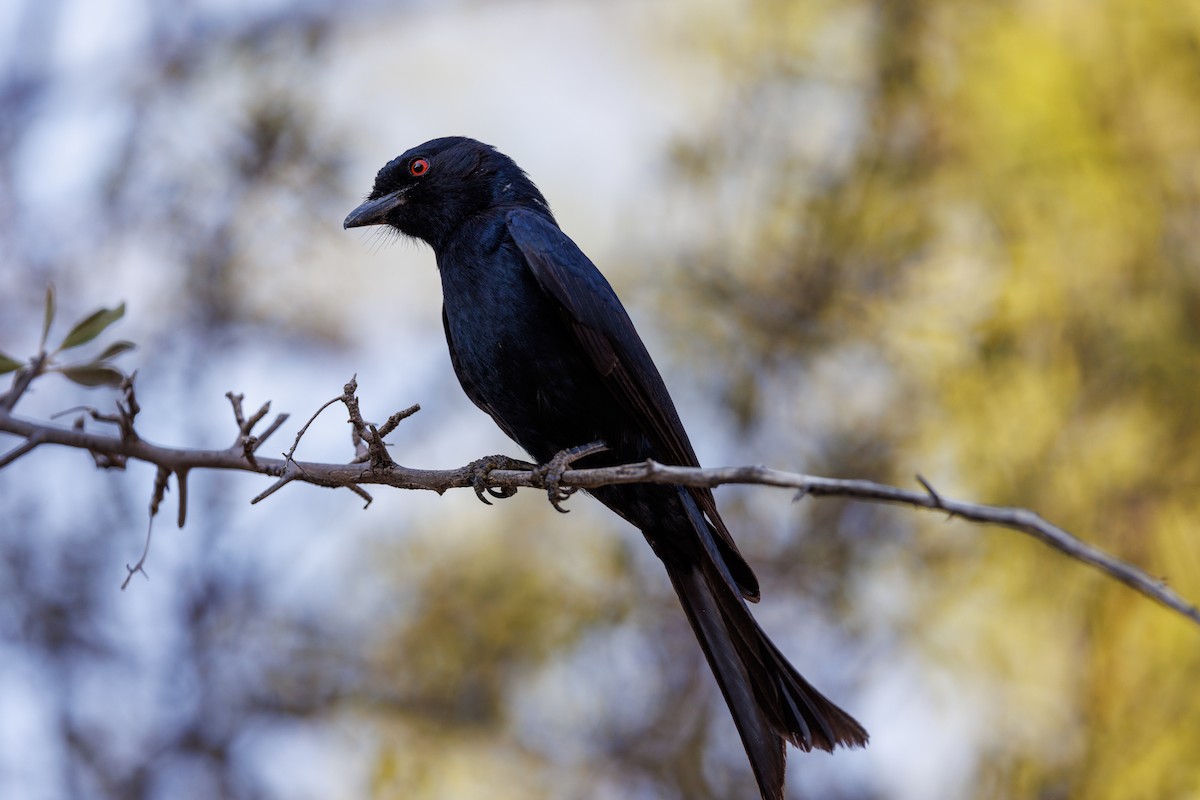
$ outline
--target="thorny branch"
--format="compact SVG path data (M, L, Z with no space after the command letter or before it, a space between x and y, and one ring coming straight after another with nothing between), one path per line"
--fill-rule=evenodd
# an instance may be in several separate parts
M84 408L89 418L118 426L118 436L86 431L82 415L72 428L23 418L11 411L33 378L18 373L12 389L0 397L0 430L24 440L0 457L0 468L7 466L39 446L50 443L89 451L99 467L120 468L131 458L158 466L151 508L152 518L162 500L170 474L175 476L180 496L178 524L183 527L186 510L186 474L194 468L248 471L274 477L275 482L250 502L257 503L293 481L334 488L348 488L370 503L364 484L442 492L455 488L490 489L494 496L505 496L524 486L543 489L554 480L559 499L574 490L629 483L659 483L709 488L727 484L752 484L795 489L797 500L806 496L847 498L934 510L974 522L996 525L1024 533L1078 561L1088 564L1200 625L1200 610L1159 580L1136 567L1085 542L1029 510L972 503L945 497L918 474L922 490L910 490L863 480L836 479L775 470L761 466L710 468L670 466L651 461L601 468L549 470L545 467L479 469L480 462L449 470L427 470L401 466L390 457L383 439L403 420L420 410L418 405L392 415L382 427L365 421L359 411L356 379L347 383L342 394L323 405L299 431L290 449L280 458L267 458L257 454L262 444L288 417L281 414L257 437L251 430L268 415L269 403L247 418L243 413L242 396L228 393L239 434L231 447L214 450L182 448L152 444L134 433L133 420L138 408L131 378L121 385L123 394L115 417ZM306 430L321 412L339 402L347 407L357 458L344 464L297 461L293 456ZM128 573L143 571L145 552Z

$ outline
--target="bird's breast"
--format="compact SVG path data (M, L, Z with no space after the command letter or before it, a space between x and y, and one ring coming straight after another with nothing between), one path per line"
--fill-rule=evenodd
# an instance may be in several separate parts
M500 251L477 261L443 259L441 264L447 340L456 373L471 401L489 413L502 428L537 459L544 461L559 450L603 438L604 421L613 408L606 391L553 301L542 290L518 254Z

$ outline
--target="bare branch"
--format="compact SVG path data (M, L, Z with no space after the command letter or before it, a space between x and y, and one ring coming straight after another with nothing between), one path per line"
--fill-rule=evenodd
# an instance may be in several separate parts
M1088 564L1200 625L1200 611L1166 585L1138 568L1079 539L1027 509L984 505L956 500L940 495L926 479L916 476L923 490L910 490L863 480L844 480L779 471L760 466L706 469L663 465L653 461L602 468L568 469L552 475L543 467L531 469L490 469L481 469L479 461L454 470L421 470L398 465L387 456L381 438L418 407L394 414L379 430L362 420L354 395L357 385L352 378L342 395L325 403L299 431L291 449L281 459L256 457L253 452L262 439L251 441L249 419L238 422L246 437L223 451L158 446L131 434L132 427L126 422L121 436L99 435L79 427L67 428L17 417L0 402L0 430L26 440L0 459L1 467L42 444L55 444L89 451L102 466L121 466L130 458L158 465L162 474L176 474L180 490L180 525L186 512L186 475L192 469L242 470L274 477L276 481L250 502L258 503L292 481L333 488L348 488L369 504L372 498L363 486L376 485L441 492L456 488L499 490L492 495L502 497L523 486L546 489L556 476L560 497L570 490L631 483L658 483L710 488L727 484L754 484L795 489L797 496L839 497L937 510L969 521L996 525L1025 533L1072 558ZM347 403L356 435L367 444L368 458L344 464L297 462L293 456L301 438L319 414L338 401ZM156 488L152 513L161 501L163 489ZM262 438L276 430L285 417L277 418ZM240 401L232 398L236 417L240 416ZM257 421L266 416L264 409L254 415Z
M251 452L255 451L291 416L286 413L277 415L275 419L261 435L248 437L247 441L250 446Z
M862 480L843 480L783 472L760 466L710 469L670 466L648 461L643 463L606 468L568 471L562 477L562 484L584 488L623 483L649 482L704 487L713 487L725 484L756 484L795 488L799 499L805 496L843 497L865 501L890 503L943 511L952 516L975 522L997 525L1028 534L1070 557L1092 566L1133 589L1200 624L1200 610L1169 588L1164 580L1153 578L1142 570L1081 540L1028 509L985 505L949 499L936 492L928 482L917 476L926 491L920 492ZM527 473L493 471L487 478L501 485L514 485L507 481Z
M255 426L269 413L270 405L269 401L263 404L260 409L248 418L244 416L243 405L244 395L240 393L236 394L229 390L225 396L230 401L235 420L239 430L239 438L236 444L240 444L250 433Z
M0 470L21 457L36 448L40 442L33 438L30 438L25 441L0 457Z
M238 425L240 431L243 435L247 432L243 410L242 403L244 399L244 394L227 391L225 397L230 401L236 424Z
M376 469L385 469L396 465L387 451L383 438L394 429L401 421L419 410L419 405L415 405L406 410L392 415L383 427L382 432L376 425L365 421L361 414L356 394L357 386L356 375L344 387L344 392L340 399L347 408L352 429L352 440L356 449L356 461L369 461Z
M388 419L383 425L379 427L378 433L381 438L387 436L395 430L399 423L421 410L420 404L414 404L408 408L393 414Z

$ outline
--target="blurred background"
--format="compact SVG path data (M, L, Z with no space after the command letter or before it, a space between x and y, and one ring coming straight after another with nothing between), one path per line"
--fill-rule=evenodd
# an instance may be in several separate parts
M45 283L58 287L61 337L72 318L124 299L129 312L111 334L140 343L121 363L138 372L141 435L158 443L225 448L236 434L225 391L294 415L263 452L284 451L301 422L357 372L365 416L378 420L415 402L424 408L392 436L394 458L411 467L456 467L494 451L522 455L460 394L442 341L438 276L427 248L340 226L387 159L435 135L470 134L513 156L543 189L564 228L612 279L666 375L704 464L745 464L911 485L918 471L943 493L983 502L1026 506L1200 599L1200 6L1190 0L1009 2L773 0L289 2L8 0L0 8L0 350L20 358L36 352ZM756 796L741 744L663 573L639 535L581 495L562 518L534 491L486 508L469 493L379 492L368 510L354 494L293 485L252 508L266 481L250 475L193 474L188 527L176 531L171 491L142 577L117 588L143 547L154 470L97 471L84 453L41 448L0 472L0 796L7 798L727 798ZM835 755L791 753L790 798L1200 798L1200 630L1028 538L912 512L745 487L717 491L727 519L764 584L758 619L808 678L867 725L871 747ZM85 402L107 410L115 395L45 377L17 410L36 418ZM302 442L298 458L345 461L352 453L342 412L328 411Z

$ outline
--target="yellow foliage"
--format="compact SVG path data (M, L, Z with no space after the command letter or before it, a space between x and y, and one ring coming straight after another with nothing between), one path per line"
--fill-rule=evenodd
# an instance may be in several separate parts
M821 50L811 40L854 11L824 8L792 33L809 40L795 46L763 35L759 63L788 59L761 51L788 45L799 58L821 53L829 79L863 75L854 88L867 110L854 156L842 169L804 158L802 151L759 153L778 166L776 191L791 198L766 209L737 252L720 251L708 268L724 286L746 286L737 317L745 338L765 359L815 365L817 347L875 348L894 375L901 404L861 437L896 443L878 469L908 478L915 471L983 501L1026 506L1165 578L1187 596L1200 599L1200 160L1200 2L1127 0L973 3L929 0L902 4L855 4L872 22L854 27L870 47ZM977 797L1163 798L1200 796L1200 632L1128 590L1014 535L977 532L981 556L963 579L961 559L940 557L948 529L933 525L919 539L928 556L917 576L921 647L965 682L986 681L995 701L981 737ZM782 14L782 0L758 0L753 7ZM762 426L776 425L767 400L759 400ZM709 164L706 178L737 173ZM791 116L803 131L805 109L796 107ZM764 90L746 82L747 97Z

